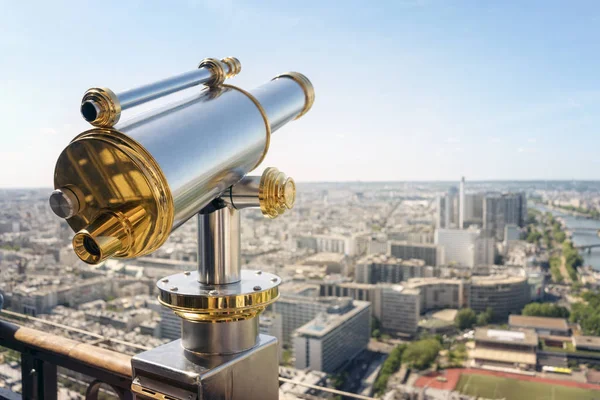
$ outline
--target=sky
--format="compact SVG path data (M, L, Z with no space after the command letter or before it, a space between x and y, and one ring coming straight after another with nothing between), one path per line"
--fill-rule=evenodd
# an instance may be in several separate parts
M243 72L229 82L249 90L290 69L305 74L315 86L316 101L311 112L274 133L269 154L261 167L274 166L300 181L386 181L457 180L464 175L469 180L521 179L600 180L600 1L438 1L432 0L358 1L90 1L0 1L0 187L52 187L55 160L71 139L88 127L79 114L79 103L86 88L105 85L117 92L194 69L202 58L234 56L240 59Z

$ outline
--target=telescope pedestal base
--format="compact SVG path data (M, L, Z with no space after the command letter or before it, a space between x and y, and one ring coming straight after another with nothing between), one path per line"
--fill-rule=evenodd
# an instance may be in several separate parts
M181 340L177 340L137 355L132 358L133 377L132 388L135 399L154 399L193 400L274 400L278 399L278 347L276 338L261 334L255 347L239 353L230 355L210 355L188 352L182 346Z

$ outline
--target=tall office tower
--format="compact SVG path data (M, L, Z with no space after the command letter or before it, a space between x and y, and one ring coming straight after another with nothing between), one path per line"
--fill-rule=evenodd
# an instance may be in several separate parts
M459 221L459 205L460 201L456 187L451 187L445 195L438 196L436 200L437 201L436 208L436 228L454 228L458 227Z
M483 228L486 236L494 237L499 241L503 241L505 226L508 224L513 224L523 228L527 215L527 205L525 193L508 193L504 194L494 194L486 196L483 205Z
M465 178L464 175L461 179L459 193L459 218L458 229L462 229L464 228L465 206Z
M370 302L356 301L349 299L340 299L339 304L318 315L311 321L296 330L293 338L295 359L295 366L298 370L308 368L329 373L335 371L341 366L354 358L367 347L370 337L371 307Z
M465 194L464 199L464 213L463 228L467 228L469 226L474 225L483 226L483 204L485 197L485 193L478 193L476 194Z

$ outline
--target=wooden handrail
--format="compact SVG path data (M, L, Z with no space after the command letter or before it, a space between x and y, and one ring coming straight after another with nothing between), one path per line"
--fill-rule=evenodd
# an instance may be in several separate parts
M131 362L131 357L123 354L91 345L26 327L19 326L15 324L5 321L0 321L0 345L11 348L10 344L16 344L16 347L24 347L46 353L53 356L61 357L65 357L89 366L103 370L107 372L131 379L132 375Z

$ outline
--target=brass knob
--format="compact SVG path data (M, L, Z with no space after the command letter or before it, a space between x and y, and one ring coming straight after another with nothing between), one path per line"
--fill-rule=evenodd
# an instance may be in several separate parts
M284 173L273 167L269 167L262 174L259 187L259 201L261 210L264 215L270 218L275 218L284 213L287 209L291 209L295 203L296 191L295 183L293 179L287 177Z

